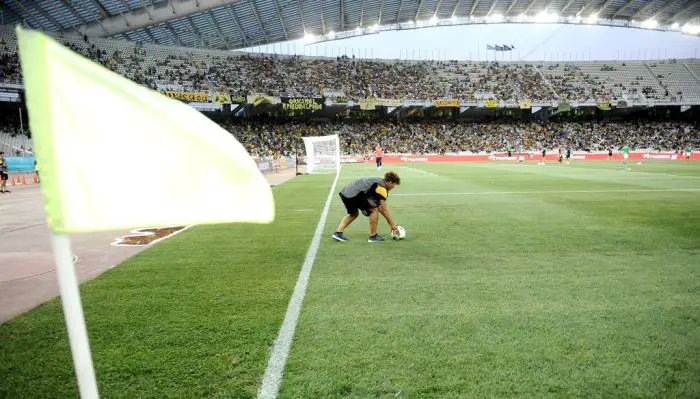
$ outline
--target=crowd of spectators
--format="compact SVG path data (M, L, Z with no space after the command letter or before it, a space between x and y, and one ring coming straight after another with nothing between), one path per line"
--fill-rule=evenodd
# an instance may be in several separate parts
M156 89L191 91L214 90L226 92L238 97L254 93L285 97L321 97L325 90L342 92L351 100L373 97L424 100L447 98L475 101L493 98L511 103L526 100L537 102L567 101L572 102L608 102L614 100L622 100L624 96L647 96L657 100L682 98L682 93L669 93L661 80L639 64L631 69L624 63L593 65L570 63L552 64L438 61L362 60L344 56L332 58L231 53L146 45L136 42L93 41L87 38L66 37L58 39L73 50L145 86ZM19 79L20 73L15 40L11 33L0 34L0 78ZM629 76L638 73L649 75L638 81L630 81ZM614 78L617 74L620 78L617 83Z
M331 58L238 54L158 47L146 47L141 43L94 42L85 37L59 39L69 48L141 84L154 89L189 91L217 90L240 96L255 93L285 97L304 97L321 96L327 90L341 93L353 100L371 97L411 99L428 99L449 98L480 101L493 98L506 101L608 101L619 98L620 94L658 98L669 95L682 97L682 93L670 93L660 84L661 95L642 75L619 83L604 77L611 73L620 73L628 66L624 63L598 66L597 72L609 74L598 76L595 68L574 64L545 64L481 62L360 60L353 57ZM290 122L266 123L242 120L224 126L244 144L251 154L259 156L291 155L302 151L301 136L340 134L343 154L369 154L378 142L390 153L427 153L527 151L564 146L579 150L603 150L628 145L634 148L670 150L687 145L698 145L698 126L676 122L567 122L563 123L509 122L467 123L450 120L438 121L400 122L388 120L364 121L346 119L335 123ZM0 32L0 79L17 80L21 78L15 40L11 34ZM645 66L637 65L634 70L639 73L657 65ZM662 79L660 73L651 79Z
M462 152L536 151L564 147L579 151L604 151L610 148L617 149L625 145L635 149L656 150L673 150L690 145L700 146L700 133L697 125L681 122L645 122L641 121L609 122L571 122L553 123L525 122L492 122L468 123L456 121L430 121L410 122L380 121L347 121L335 123L263 123L244 120L240 123L224 125L246 148L254 156L291 156L297 152L304 153L301 137L338 134L341 141L341 153L351 155L371 154L377 143L381 144L387 153L416 154L440 154Z
M487 122L467 122L448 120L405 121L383 120L364 121L347 119L335 122L264 121L245 119L240 119L233 122L222 123L222 127L232 133L251 155L261 157L292 156L305 153L302 137L338 134L340 138L341 153L348 155L370 155L378 142L388 154L440 154L466 152L477 153L505 152L509 150L526 152L563 147L578 151L605 151L611 148L618 149L625 145L635 149L650 150L675 150L692 145L700 148L700 125L683 122L622 121L618 122L525 122L509 121ZM27 132L20 132L19 126L0 123L0 135L11 137L24 136Z

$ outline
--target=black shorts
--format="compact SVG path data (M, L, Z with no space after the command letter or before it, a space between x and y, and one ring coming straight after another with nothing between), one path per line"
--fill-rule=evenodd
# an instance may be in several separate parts
M567 154L566 157L567 160L570 159L570 154Z
M5 181L9 180L9 176L7 172L0 171L0 180Z
M366 197L361 194L355 197L348 198L339 193L339 195L345 207L348 214L352 214L360 210L365 216L369 216L369 210L371 207Z

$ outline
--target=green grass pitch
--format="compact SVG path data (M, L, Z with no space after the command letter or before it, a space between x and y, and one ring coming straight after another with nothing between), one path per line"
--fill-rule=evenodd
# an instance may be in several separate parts
M625 171L619 162L591 161L560 165L498 163L385 165L402 176L402 185L390 193L389 208L408 234L407 240L367 244L368 221L360 219L345 232L352 241L338 244L329 237L345 211L335 193L286 366L279 398L363 398L602 397L621 398L700 397L700 162L649 161ZM160 243L81 287L99 387L104 398L244 398L255 397L297 277L332 182L332 175L303 176L275 188L277 219L272 225L227 225L199 226ZM55 299L0 326L0 398L49 398L78 397L60 302ZM357 177L379 174L371 164L344 166L336 191ZM386 223L380 220L380 233L388 233Z

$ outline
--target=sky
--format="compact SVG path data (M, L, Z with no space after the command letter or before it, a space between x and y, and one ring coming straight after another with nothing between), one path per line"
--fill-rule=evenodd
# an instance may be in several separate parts
M436 27L398 31L389 31L346 39L306 45L300 40L250 48L243 51L285 54L299 54L335 57L342 54L363 58L461 60L493 60L495 55L498 60L550 61L615 60L647 60L677 58L700 58L700 37L685 35L678 32L670 32L614 27L561 24L481 24L475 25ZM515 50L511 52L486 52L486 44L515 45Z

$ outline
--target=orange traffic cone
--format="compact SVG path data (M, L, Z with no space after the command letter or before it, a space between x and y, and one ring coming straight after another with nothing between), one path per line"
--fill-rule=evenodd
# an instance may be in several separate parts
M12 177L11 182L11 186L16 186L16 184L15 177Z
M26 181L26 176L23 175L22 178L22 185L26 185L27 184Z
M35 174L33 178L33 183L37 184L38 182L38 178Z

